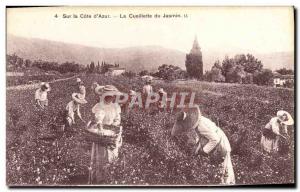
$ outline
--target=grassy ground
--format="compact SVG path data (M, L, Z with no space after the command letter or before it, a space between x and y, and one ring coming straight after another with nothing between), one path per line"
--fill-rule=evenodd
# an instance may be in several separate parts
M34 90L7 90L7 183L13 185L87 184L87 178L89 162L89 152L92 145L84 139L83 131L85 124L80 122L65 134L58 129L60 113L71 99L71 94L76 90L74 79L51 84L52 90L48 96L50 103L49 109L44 112L38 112L34 107ZM250 85L238 85L218 84L192 81L194 82L174 83L154 82L154 90L163 87L167 92L192 91L196 92L195 102L199 105L203 114L217 123L231 140L232 136L238 135L243 131L247 131L247 137L241 145L240 149L232 157L236 176L237 184L294 183L294 127L289 128L289 133L291 137L290 146L286 153L279 156L264 155L260 152L259 145L261 130L271 117L275 115L277 110L282 109L289 111L294 118L294 91L290 90ZM134 184L143 185L154 184L158 185L171 184L189 185L214 184L218 183L218 177L214 171L218 168L210 164L209 160L203 157L194 157L188 151L188 146L178 145L179 141L170 138L170 132L175 116L176 111L159 113L155 110L144 111L138 108L136 112L122 113L122 122L124 129L123 139L124 143L120 152L120 157L118 161L110 166L107 171L107 184ZM86 121L92 119L91 108L96 102L96 98L90 87L95 80L100 84L113 84L122 91L126 91L130 89L141 90L143 83L137 79L130 79L123 77L107 77L96 75L81 76L82 80L86 83L88 104L82 106L81 111Z

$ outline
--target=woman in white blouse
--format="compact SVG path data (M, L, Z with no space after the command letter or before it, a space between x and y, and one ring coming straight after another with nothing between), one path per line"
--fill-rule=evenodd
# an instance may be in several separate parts
M36 90L35 94L35 98L36 104L39 108L43 109L48 106L48 99L47 97L48 93L51 89L49 84L47 83L42 82L40 88Z
M271 153L277 153L279 150L279 143L280 139L287 140L288 138L287 130L287 126L295 124L294 123L292 116L287 112L281 110L277 112L277 116L272 118L271 119L266 125L263 131L261 139L261 144L263 151L265 151Z
M78 88L78 89L80 95L79 95L83 100L85 98L86 94L86 89L84 85L84 84L80 78L77 78L76 80Z
M73 93L72 96L72 101L70 101L67 105L65 109L66 110L65 113L66 124L69 128L70 127L74 124L75 124L75 113L79 119L84 122L84 121L81 115L80 110L80 106L81 104L85 104L87 103L86 99L82 98L80 94L78 93Z
M200 111L199 107L186 109L186 111L181 112L177 117L176 121L172 130L172 136L189 133L191 131L196 132L197 140L198 145L196 149L195 154L200 154L204 156L210 157L213 163L219 166L221 175L220 174L221 179L220 184L224 184L228 185L235 184L235 177L233 167L231 160L231 147L227 137L221 128L220 128L213 122L209 119L203 116Z
M118 103L115 103L115 96L121 95L117 88L111 85L106 85L102 90L100 102L95 105L92 109L92 112L95 116L95 124L96 124L100 134L102 133L106 135L110 135L110 134L114 135L114 133L110 133L105 129L105 125L111 125L115 126L120 127L121 119L121 109ZM115 140L116 144L115 146L104 146L100 144L94 143L92 148L91 155L92 153L91 162L92 167L91 168L93 172L91 180L92 183L100 183L104 181L105 177L105 168L107 164L112 162L118 158L119 147L120 148L122 144L122 140L121 135L122 131L117 135L117 139Z

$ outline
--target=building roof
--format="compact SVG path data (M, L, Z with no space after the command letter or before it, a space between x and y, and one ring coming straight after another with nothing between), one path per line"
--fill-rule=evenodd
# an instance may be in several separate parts
M115 70L125 70L125 68L114 67L110 67L108 70L112 71Z
M287 79L294 79L294 75L282 75L278 73L274 73L274 77L276 78Z

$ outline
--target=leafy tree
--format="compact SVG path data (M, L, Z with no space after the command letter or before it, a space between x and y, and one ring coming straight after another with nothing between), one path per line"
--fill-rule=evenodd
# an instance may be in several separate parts
M125 72L121 74L126 77L132 78L136 76L136 73L135 73L131 71L125 71Z
M221 64L219 60L215 61L215 62L213 66L215 68L222 70L222 68Z
M293 75L294 73L294 71L290 69L282 68L280 69L275 71L282 75Z
M263 68L261 61L260 61L252 55L250 54L244 55L246 54L239 54L232 57L234 58L228 58L230 57L226 56L222 63L222 75L224 75L226 80L226 82L231 82L231 83L235 82L242 83L244 78L246 78L246 74L248 73L253 74L254 72L258 72L262 70ZM248 79L250 83L251 81L251 76L250 79Z
M244 67L244 71L248 73L254 73L256 71L261 71L263 67L262 63L256 58L252 55L251 54L247 54L247 57L244 63L242 63L240 64Z
M59 67L59 72L64 73L71 72L75 72L75 73L79 72L79 64L75 64L74 62L64 62L66 63L62 63Z
M139 76L149 75L149 72L146 70L141 71L139 72Z
M225 78L222 74L222 73L221 69L217 67L213 67L211 71L211 81L218 82L225 82Z
M93 61L92 61L89 67L89 72L92 73L95 71L95 65Z
M204 75L204 79L208 81L219 82L223 82L225 81L225 77L222 74L222 66L220 65L220 61L216 61L213 66L211 70L210 71L206 71L206 73Z
M26 59L25 62L25 67L31 67L31 63L32 65L31 60L27 59Z
M100 69L100 70L102 74L106 73L109 69L110 68L114 67L114 65L105 63L104 61L103 64Z
M227 56L225 56L225 58L222 62L222 75L225 76L226 80L227 83L228 81L228 77L227 79L228 73L232 73L232 71L233 71L235 67L235 63L233 59L231 59Z
M158 67L158 72L153 75L156 76L160 78L162 78L166 80L172 80L186 78L187 76L187 75L186 71L182 70L180 67L171 65L164 64Z
M243 54L238 54L234 56L234 61L236 65L244 65L247 61L247 59L245 55Z
M253 74L249 73L246 73L246 76L242 79L242 83L245 84L253 84Z
M101 70L99 60L96 68L96 72L98 73L101 73Z
M16 62L17 67L22 68L24 63L22 58L19 57L17 60L17 64Z
M272 82L269 82L272 80L273 76L273 75L272 71L268 69L264 69L264 70L257 72L256 71L253 75L253 80L255 84L262 85L268 85Z

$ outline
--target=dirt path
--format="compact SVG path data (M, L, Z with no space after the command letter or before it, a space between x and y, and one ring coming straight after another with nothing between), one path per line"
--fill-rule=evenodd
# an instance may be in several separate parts
M38 88L40 85L40 83L37 83L33 84L28 84L15 86L11 86L6 88L7 92L9 90L19 90L34 89ZM53 83L57 82L64 81L74 78L75 78L80 75L74 75L74 76L66 78L58 79L51 81L48 83Z

